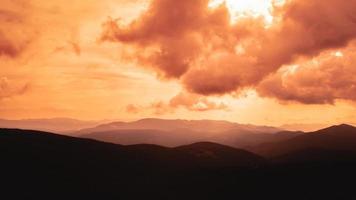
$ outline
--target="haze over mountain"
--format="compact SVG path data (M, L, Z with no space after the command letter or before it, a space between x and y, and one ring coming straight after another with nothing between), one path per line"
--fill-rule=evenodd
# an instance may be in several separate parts
M48 131L60 133L71 132L82 129L87 128L89 128L105 122L105 120L99 121L86 121L68 118L49 118L47 119L28 119L16 120L0 119L0 128L11 128L28 129L33 130Z
M296 131L311 132L319 130L330 126L332 125L326 124L313 124L296 123L292 124L285 124L281 126L279 126L279 128L284 130L291 131Z
M281 130L273 127L263 126L246 125L224 121L204 120L173 120L155 119L152 118L148 119L144 119L132 122L116 122L100 125L94 128L84 129L77 132L74 134L86 138L96 139L102 141L120 144L139 144L143 143L154 144L172 147L182 145L203 141L216 142L222 144L241 148L242 147L256 145L261 143L280 140L290 138L300 133L297 132L280 132Z
M114 122L100 125L96 127L82 130L78 131L85 133L104 131L118 130L137 129L149 129L167 131L178 130L182 130L186 129L190 130L206 132L219 132L228 131L234 129L242 130L259 132L272 133L279 131L279 129L273 127L267 126L261 126L247 125L230 122L226 121L210 120L175 120L165 119L151 118L143 119L131 122Z

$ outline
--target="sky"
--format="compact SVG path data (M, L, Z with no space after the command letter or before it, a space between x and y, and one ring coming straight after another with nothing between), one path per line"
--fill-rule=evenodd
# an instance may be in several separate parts
M242 123L272 125L303 123L356 123L356 0L160 0L50 0L0 0L0 118L13 119L67 117L88 120L114 119L129 120L150 117L180 119L210 119L227 120Z

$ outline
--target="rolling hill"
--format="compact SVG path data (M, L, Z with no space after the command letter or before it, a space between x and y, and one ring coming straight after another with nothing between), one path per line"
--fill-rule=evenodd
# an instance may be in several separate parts
M112 159L117 162L121 162L121 167L128 165L131 169L131 161L143 161L147 160L151 163L156 159L160 159L157 163L166 165L174 158L175 162L179 163L183 163L190 167L201 162L200 156L184 150L186 147L169 148L156 145L143 144L126 146L100 142L94 140L77 138L73 137L58 135L45 132L20 130L18 129L0 129L0 149L6 152L18 153L24 155L34 153L53 154L54 158L59 158L59 154L68 155L68 157L82 157L81 159L91 162L92 159L85 157L89 154L95 155L95 159ZM215 157L220 154L214 152L231 152L229 155L239 153L245 155L244 160L239 160L239 157L229 157L237 166L245 160L250 160L258 162L261 162L261 157L253 154L246 151L225 146L219 144L205 143L201 143L198 148L203 151L208 151L215 155L215 156L210 159L222 159L224 158ZM192 149L196 148L197 144L188 145ZM214 147L212 150L211 146L212 144ZM205 158L201 160L205 162Z
M233 198L248 199L287 199L291 200L310 199L355 199L354 186L349 183L356 178L356 159L348 157L348 162L335 162L332 158L327 162L321 162L314 164L300 160L296 165L295 161L280 163L272 162L250 152L210 142L201 142L174 148L169 148L155 145L143 144L126 146L101 142L89 139L76 138L44 132L13 129L0 129L0 164L2 196L8 199L65 199L170 199L176 200L185 199L229 199ZM328 129L315 134L324 134L328 136L341 135L349 139L353 138L353 127L341 126ZM307 152L298 156L311 157ZM339 152L338 156L345 155Z
M266 161L261 157L248 152L217 144L206 143L194 144L179 148L169 148L153 145L133 145L125 146L65 136L44 132L13 129L0 129L0 144L1 172L8 172L2 174L2 182L7 184L3 187L3 197L5 191L11 193L13 200L18 197L25 198L35 197L39 199L45 199L49 197L53 199L59 199L70 196L80 198L86 197L107 198L129 198L140 199L148 195L167 198L180 190L173 188L188 189L190 176L196 176L199 180L208 172L231 167L238 171L250 169L265 165ZM211 153L212 157L204 157L191 152L195 150ZM161 193L156 194L157 187L163 189ZM193 191L192 195L199 194ZM203 188L197 188L198 192ZM184 175L184 179L179 177Z

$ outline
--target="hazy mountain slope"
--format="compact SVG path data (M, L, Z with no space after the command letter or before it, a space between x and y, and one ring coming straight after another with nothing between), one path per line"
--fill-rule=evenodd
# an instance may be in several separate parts
M79 137L94 139L101 141L125 145L136 144L153 144L172 147L189 144L202 141L214 142L238 148L245 148L254 146L268 142L275 142L290 139L303 133L297 132L281 132L272 134L270 133L257 133L249 131L235 130L224 132L213 133L193 131L186 129L180 129L169 131L154 130L134 129L129 129L127 130L116 130L100 132L96 132L82 135Z
M119 144L138 144L143 143L154 144L172 147L182 145L203 141L215 142L240 148L240 147L249 146L272 141L278 141L278 138L289 138L293 136L291 132L290 136L279 134L275 135L274 133L280 130L272 127L244 125L222 121L200 120L196 121L178 120L145 119L129 123L118 122L101 125L94 128L81 130L75 134L82 134L80 137L96 139L102 141L111 142Z
M284 154L288 154L309 149L335 150L338 151L356 151L356 127L351 126L343 124L344 125L334 126L314 132L306 133L288 140L279 142L272 143L268 143L249 149L254 152L266 156L271 157L280 156Z
M225 121L203 120L170 120L149 118L131 122L114 122L100 125L96 127L87 129L80 130L79 133L85 134L88 133L107 131L118 130L126 130L131 129L138 130L142 129L149 130L155 130L170 131L180 129L185 129L193 131L206 132L221 132L228 131L233 129L238 130L268 133L274 133L282 130L273 127L263 126L244 125Z
M98 121L83 121L74 119L66 118L54 118L50 119L30 119L16 120L12 120L0 119L0 128L16 128L23 129L38 130L43 131L60 132L60 133L72 131L71 132L78 130L95 126L103 122Z
M296 131L311 132L326 128L330 126L329 124L306 124L300 123L298 124L285 124L279 127L281 129L289 131Z
M126 145L139 144L154 144L169 147L174 147L178 146L192 143L202 141L202 133L198 132L195 132L188 130L164 131L160 130L152 130L138 129L140 130L132 129L126 130L115 130L111 131L97 132L81 135L80 137L85 138L95 139L100 141L109 142L113 143Z

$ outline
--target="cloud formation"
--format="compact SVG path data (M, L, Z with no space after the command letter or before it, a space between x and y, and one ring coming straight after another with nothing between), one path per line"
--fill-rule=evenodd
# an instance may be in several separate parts
M162 101L152 102L149 106L141 106L130 104L126 106L126 112L133 114L137 114L141 111L149 109L149 110L153 110L153 114L157 115L161 115L169 113L174 113L178 109L182 108L189 111L200 112L212 111L217 110L225 110L225 111L229 110L228 106L222 102L217 102L212 100L207 97L201 95L184 92L180 92L169 100L168 102Z
M321 98L325 95L320 92L320 96L302 99L303 94L296 94L284 96L278 93L278 81L271 81L269 76L278 76L277 80L282 78L281 73L277 72L284 66L293 64L300 59L311 59L326 51L347 46L356 36L356 0L288 0L283 5L275 6L272 12L274 19L272 24L267 27L263 19L253 17L241 19L231 25L228 9L223 5L214 9L208 8L209 0L199 0L195 1L187 0L174 1L164 0L152 0L148 9L138 19L127 25L121 23L117 20L110 20L105 23L102 39L106 41L118 42L129 45L135 49L132 58L144 65L148 65L160 75L165 77L178 79L188 91L203 95L219 95L236 92L248 88L256 88L263 81L265 86L258 89L262 95L297 101L305 103L332 103L336 98L349 99L345 94L350 90L346 87L337 87L338 93ZM269 92L266 88L275 88L275 92ZM324 70L324 66L319 66L320 70ZM350 70L351 66L343 70ZM347 80L342 83L351 82ZM325 65L326 60L321 65ZM349 79L353 77L343 77ZM294 87L302 86L298 84Z
M11 84L7 77L0 77L0 100L7 98L11 98L11 97L19 95L23 95L25 93L30 89L30 85L28 84L23 85L21 86L11 85Z
M141 108L139 106L132 104L128 104L130 105L127 105L125 109L127 113L129 113L136 114L140 112Z
M208 99L207 97L195 94L193 94L185 92L181 92L172 98L169 102L169 106L176 109L182 107L187 109L191 111L197 111L201 112L215 110L228 110L228 106L222 102L216 102Z
M140 49L137 54L139 62L149 65L159 70L164 76L177 78L185 74L195 60L196 61L203 51L205 40L215 36L218 31L225 33L222 29L226 28L229 22L228 17L228 12L226 8L211 10L207 7L209 0L198 0L194 1L188 0L175 1L159 0L154 0L148 9L141 17L130 24L126 27L121 25L119 20L109 20L103 25L104 29L102 36L102 40L115 41L134 45Z
M10 57L14 58L21 54L31 40L32 33L27 23L28 23L27 18L29 14L29 6L27 2L22 0L10 1L12 0L5 0L1 2L0 13L0 57L3 56Z
M327 51L311 60L301 60L298 64L282 68L275 74L271 75L261 82L257 89L261 96L274 97L283 101L296 101L307 104L333 104L338 99L343 99L356 101L356 69L355 65L356 61L356 45L353 44L341 51Z

